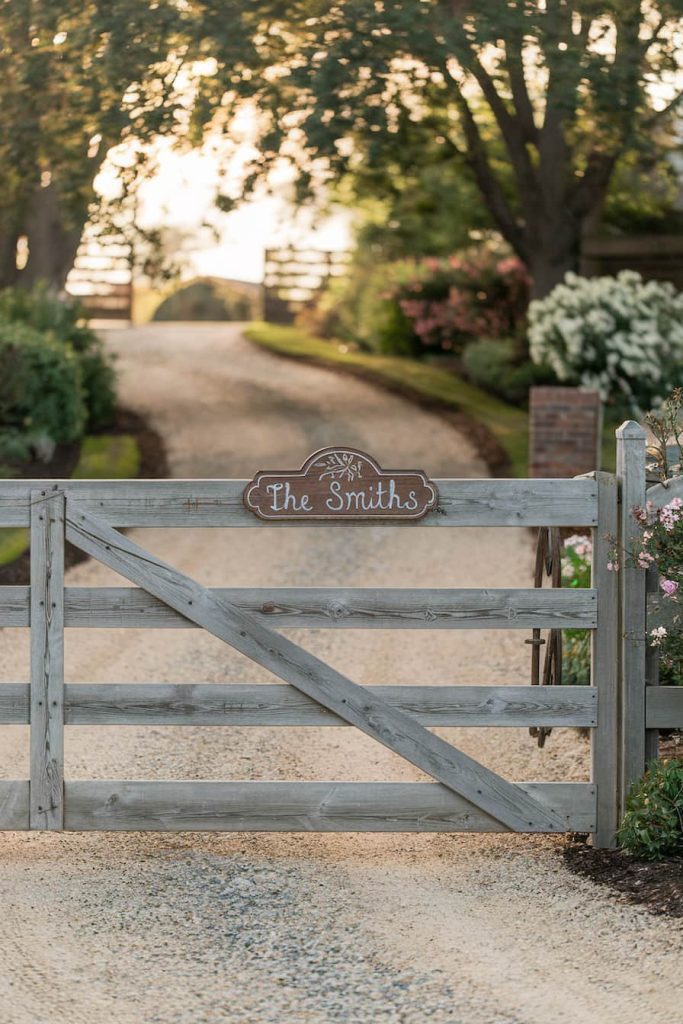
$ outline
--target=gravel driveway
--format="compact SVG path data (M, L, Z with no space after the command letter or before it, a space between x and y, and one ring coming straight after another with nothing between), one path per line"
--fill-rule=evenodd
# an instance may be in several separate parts
M536 836L85 834L0 834L0 1020L5 1024L333 1024L452 1022L459 1024L670 1023L681 1017L681 934L676 924L627 905L564 870L559 853L563 839ZM157 325L108 335L119 360L124 403L148 415L166 439L174 476L250 476L256 469L298 465L317 447L337 442L361 446L387 465L420 466L433 476L482 476L486 472L466 438L433 416L361 382L274 358L247 345L234 325ZM365 530L219 531L134 531L140 542L201 581L213 585L525 586L531 581L529 534L499 530L418 530ZM275 729L70 727L67 731L67 775L72 778L138 778L417 780L421 773L352 729ZM529 650L518 633L326 631L288 632L361 683L526 683ZM267 681L270 676L201 631L70 631L67 637L67 676L70 681ZM511 779L586 779L588 746L570 731L556 731L541 752L523 730L443 730L461 748ZM3 728L0 769L5 778L27 775L27 728ZM27 678L28 636L6 629L3 633L4 679ZM68 573L71 585L95 585L116 579L96 563L84 563Z

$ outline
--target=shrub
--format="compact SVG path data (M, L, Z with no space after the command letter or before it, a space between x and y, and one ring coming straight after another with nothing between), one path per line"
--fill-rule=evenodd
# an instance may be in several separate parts
M537 384L550 383L556 379L548 367L537 365L527 359L520 359L519 344L513 339L506 338L494 339L483 338L469 343L463 353L463 368L468 378L472 383L512 404L523 406L527 404L530 387Z
M80 362L72 347L58 342L52 335L43 333L23 323L11 323L0 321L0 420L5 438L4 449L14 439L15 444L21 445L23 437L36 441L43 436L55 443L75 441L83 434L87 415Z
M502 257L491 249L481 248L474 253L454 256L447 260L426 259L419 264L413 278L394 292L393 298L410 322L421 349L460 353L468 340L484 336L496 338L514 335L523 322L528 300L529 279L523 265L516 258Z
M369 263L364 253L350 268L343 278L332 279L313 310L307 312L301 320L306 328L323 337L332 337L358 345L367 350L395 355L418 356L421 347L410 320L403 312L395 299L395 292L415 274L415 265L411 260L387 264Z
M98 431L111 424L114 418L116 403L116 374L111 360L106 355L99 339L95 337L95 342L86 350L80 353L80 363L84 394L87 410L87 429Z
M562 681L564 685L589 685L591 670L591 655L590 632L586 630L569 629L563 632L562 669ZM561 569L563 586L574 588L586 588L591 586L591 567L592 545L591 539L578 534L565 538L562 558Z
M249 285L208 278L199 278L182 285L159 304L151 318L155 321L210 321L251 320L258 313L255 287L252 291Z
M680 602L681 585L683 581L683 500L675 497L662 507L657 509L648 503L645 508L634 508L633 513L640 530L641 536L636 549L627 553L634 564L643 569L657 569L662 597L662 608L665 624L654 625L650 620L649 643L658 650L661 682L671 686L683 684L683 630L681 621Z
M486 247L474 253L443 259L406 260L387 264L372 263L366 253L361 254L344 278L332 281L313 312L306 313L306 326L321 334L360 344L364 348L389 354L419 357L430 352L461 353L466 342L478 336L503 337L517 334L523 325L528 296L528 278L521 264Z
M529 308L529 339L531 355L535 362L549 364L561 382L598 389L603 400L628 407L636 413L657 403L672 388L683 382L683 293L678 293L672 284L653 281L644 282L640 275L631 271L623 271L616 276L586 279L570 273L545 299L532 302Z
M38 331L49 333L54 340L71 348L75 353L80 364L83 393L87 412L87 428L99 429L110 423L113 418L116 403L115 374L111 360L106 354L101 341L84 319L83 312L77 303L71 300L60 298L44 284L39 284L30 290L15 288L0 292L0 323L24 323Z
M634 784L627 799L625 816L618 832L618 843L629 853L639 859L652 861L670 857L683 856L683 760L652 761L640 781Z

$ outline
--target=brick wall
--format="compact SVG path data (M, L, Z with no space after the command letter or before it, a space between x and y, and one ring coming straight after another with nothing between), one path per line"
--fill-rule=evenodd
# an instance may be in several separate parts
M544 386L532 388L530 392L530 433L529 476L546 478L569 477L599 469L599 459L602 412L598 393L566 387Z

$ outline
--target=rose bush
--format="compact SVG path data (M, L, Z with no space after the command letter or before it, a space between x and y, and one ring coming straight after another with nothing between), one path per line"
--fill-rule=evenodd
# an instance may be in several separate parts
M632 560L642 569L656 568L659 573L659 586L662 597L662 611L665 615L666 625L660 624L651 628L649 634L650 645L658 649L661 682L670 685L679 685L683 683L683 626L679 602L679 593L683 577L683 499L676 497L659 509L650 502L643 508L634 508L633 513L641 530L640 542L635 550L630 553Z
M561 382L598 390L605 401L630 408L634 413L658 404L666 393L683 382L683 295L668 282L646 281L635 271L623 271L615 277L582 278L572 272L545 299L533 301L529 308L529 342L531 358L537 363L549 365Z
M446 260L427 259L418 264L413 278L399 287L391 296L410 323L422 349L460 353L468 340L481 337L498 338L514 335L523 321L528 300L529 278L521 262L514 257L502 257L489 249L483 248L473 253L453 256Z
M297 323L313 333L325 337L334 337L372 351L415 358L441 353L459 356L467 342L477 338L514 338L525 356L525 315L528 302L529 278L522 264L514 257L490 246L481 246L476 250L468 251L445 258L427 258L386 263L374 263L369 252L359 252L343 277L332 279L314 307L301 314Z

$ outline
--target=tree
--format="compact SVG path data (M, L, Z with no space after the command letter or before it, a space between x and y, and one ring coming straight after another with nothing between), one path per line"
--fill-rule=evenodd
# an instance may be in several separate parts
M30 285L41 279L61 289L71 266L95 195L93 182L109 150L122 142L137 146L142 155L149 140L160 135L182 135L187 121L188 93L199 48L192 36L192 5L158 0L8 0L0 6L0 78L3 87L0 108L0 287L15 284Z
M435 140L453 160L468 167L499 231L532 272L535 296L545 295L577 263L583 230L600 209L619 157L672 114L681 97L675 81L683 63L681 0L509 0L504 4L470 0L338 0L333 5L307 0L263 0L251 7L249 19L253 50L248 65L222 60L218 44L219 75L206 83L205 105L236 104L245 96L259 104L263 118L260 152L253 169L254 176L264 175L282 154L296 163L301 193L326 176L338 179L359 164L374 167L406 118L417 123L438 111L439 133ZM504 152L514 192L506 191L494 154Z
M464 163L454 159L437 140L443 136L430 121L413 122L404 117L398 131L386 140L387 144L372 163L359 162L331 192L332 200L354 211L355 238L360 259L370 263L394 261L407 258L447 256L472 244L474 239L489 235L496 230L490 215Z

